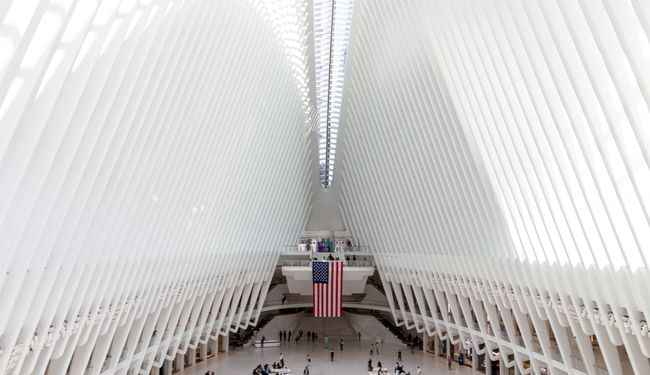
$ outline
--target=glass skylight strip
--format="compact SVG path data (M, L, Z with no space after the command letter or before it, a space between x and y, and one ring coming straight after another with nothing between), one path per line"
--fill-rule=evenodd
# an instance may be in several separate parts
M314 27L316 74L316 89L319 136L319 157L321 185L328 188L332 183L335 154L335 147L338 131L345 67L350 30L353 0L314 0Z

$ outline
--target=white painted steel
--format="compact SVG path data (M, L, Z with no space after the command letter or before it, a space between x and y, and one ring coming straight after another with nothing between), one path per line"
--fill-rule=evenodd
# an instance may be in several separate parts
M307 219L312 182L317 176L309 142L315 131L313 100L308 79L311 64L309 2L288 0L230 1L150 0L9 0L0 5L0 374L140 374L221 335L256 323L282 245L296 240Z
M603 356L608 374L620 374L624 351L636 374L650 374L650 340L646 323L650 314L649 275L650 247L650 42L650 3L646 1L580 0L545 1L437 0L355 0L341 119L335 188L340 190L345 219L357 242L370 245L382 277L392 313L400 324L462 344L471 339L479 353L498 351L508 367L517 366L520 373L539 373L543 367L554 373L602 373L594 358ZM593 334L600 343L596 357L589 339Z
M470 340L477 350L523 373L622 374L627 361L636 375L649 374L650 258L650 2L639 0L356 0L352 14L349 50L337 56L335 95L342 95L337 172L328 199L312 200L319 191L317 128L324 112L315 110L319 46L314 47L313 3L297 0L7 0L0 3L0 374L144 374L195 347L257 322L281 247L297 240L317 202L341 202L343 218L329 229L348 229L357 244L370 245L388 296L387 306L345 304L392 313L398 324L463 345Z

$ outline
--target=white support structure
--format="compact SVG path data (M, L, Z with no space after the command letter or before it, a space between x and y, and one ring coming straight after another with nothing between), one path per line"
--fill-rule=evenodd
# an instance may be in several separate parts
M508 369L518 374L621 374L624 366L639 375L650 373L650 340L647 322L650 317L650 247L650 3L646 1L578 0L546 1L448 0L355 0L338 141L336 177L332 188L340 194L344 216L355 239L372 249L396 323L461 345L470 338L476 352L499 361L502 374Z
M182 369L186 352L192 364L197 346L203 355L207 345L223 335L226 351L228 333L256 324L282 246L298 238L308 216L313 186L318 182L317 159L311 144L317 137L313 91L309 84L313 63L311 8L304 0L181 1L7 0L0 7L0 295L0 374L147 374L165 364L162 374L170 374L173 360Z
M498 361L501 373L595 375L650 375L650 0L72 0L4 0L0 2L0 374L81 375L167 374L195 361L195 350L227 350L229 334L257 325L261 313L286 307L263 307L282 247L294 244L303 233L346 233L373 256L388 302L375 308L393 314L396 324L433 338L435 356L443 341L461 351L472 344L474 365L484 355L487 374L493 374L489 361Z

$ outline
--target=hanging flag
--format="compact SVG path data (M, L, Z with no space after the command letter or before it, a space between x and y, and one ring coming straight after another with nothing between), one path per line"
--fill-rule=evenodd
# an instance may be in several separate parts
M343 273L343 261L314 261L312 264L313 286L313 317L342 317L342 295Z

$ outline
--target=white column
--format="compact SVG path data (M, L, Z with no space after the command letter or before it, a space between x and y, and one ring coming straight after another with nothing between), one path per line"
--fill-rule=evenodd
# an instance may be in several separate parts
M218 339L213 340L211 339L209 340L208 341L208 345L210 346L212 354L216 357L214 358L218 357Z
M180 370L184 369L184 355L182 354L176 354L176 356L174 360L175 362L175 367Z
M222 344L223 352L228 352L229 350L229 334L222 336Z
M207 351L208 347L207 343L205 344L199 344L199 357L201 361L205 361L207 357Z
M499 360L499 375L508 375L508 369L507 371L506 363L502 357L500 355Z
M485 363L485 367L486 371L485 374L488 375L492 375L492 362L486 349L486 353L484 357Z
M479 359L476 348L474 347L472 347L472 369L476 371L478 371L480 367L479 360Z
M189 366L194 366L196 363L196 349L189 348L187 354L189 358Z
M434 354L436 357L440 355L440 349L439 344L440 346L440 340L437 334L435 334L433 338L434 340Z
M164 366L162 367L162 371L160 371L161 375L171 375L172 371L172 368L173 364L171 360L165 360L164 362Z

